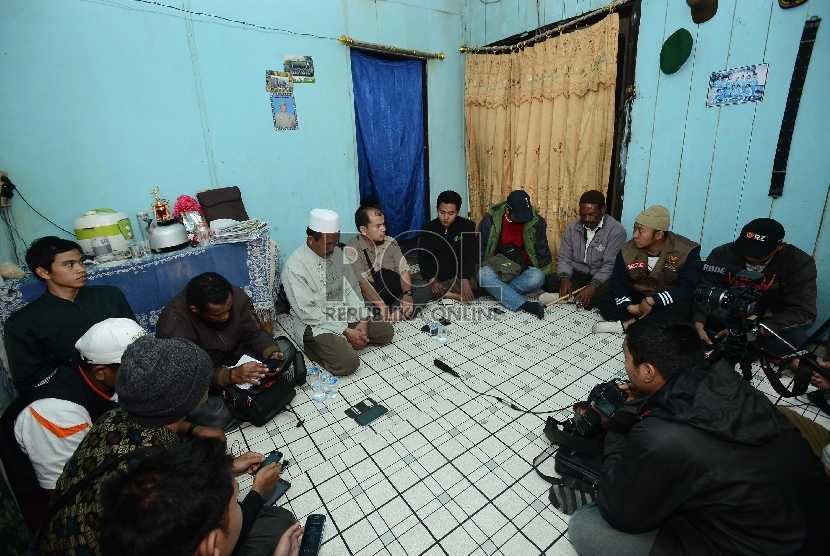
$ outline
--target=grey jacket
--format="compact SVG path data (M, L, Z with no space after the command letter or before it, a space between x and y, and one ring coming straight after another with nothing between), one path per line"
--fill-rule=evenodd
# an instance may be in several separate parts
M612 274L616 257L627 238L626 231L620 223L609 215L605 214L587 251L587 257L585 257L585 249L587 233L580 219L569 225L565 230L560 248L557 255L556 273L561 278L566 277L570 278L574 270L591 276L591 283L599 287L609 280Z

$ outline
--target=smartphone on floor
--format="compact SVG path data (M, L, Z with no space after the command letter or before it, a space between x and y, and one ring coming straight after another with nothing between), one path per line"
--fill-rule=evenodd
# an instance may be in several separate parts
M313 514L308 516L299 551L299 556L318 556L325 528L326 516L322 514Z
M265 499L265 505L268 506L274 505L281 496L286 493L291 486L289 482L281 478L277 482L274 488L270 491L269 496L264 497Z

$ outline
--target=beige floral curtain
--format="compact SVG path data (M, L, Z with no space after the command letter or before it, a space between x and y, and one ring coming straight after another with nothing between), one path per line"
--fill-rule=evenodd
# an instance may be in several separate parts
M465 77L465 97L467 156L471 218L478 223L491 205L504 201L511 190L522 189L527 191L534 205L548 222L548 238L552 252L557 252L564 228L578 216L578 199L583 192L592 189L607 192L613 143L614 119L614 96L617 70L618 16L615 12L593 26L551 38L519 51L501 54L467 54Z

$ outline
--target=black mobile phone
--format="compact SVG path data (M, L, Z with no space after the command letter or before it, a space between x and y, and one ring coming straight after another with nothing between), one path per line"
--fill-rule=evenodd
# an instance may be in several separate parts
M257 473L264 468L272 463L277 463L282 462L283 456L281 452L277 450L270 453L266 458L258 469L257 468Z
M356 418L356 422L362 426L366 426L367 425L388 411L387 408L381 405L376 405L359 414Z
M269 492L265 494L269 495L264 497L266 506L274 505L277 500L291 487L291 484L287 481L283 479L279 479L274 488Z
M325 528L326 516L321 514L313 514L308 516L299 551L300 556L318 556Z

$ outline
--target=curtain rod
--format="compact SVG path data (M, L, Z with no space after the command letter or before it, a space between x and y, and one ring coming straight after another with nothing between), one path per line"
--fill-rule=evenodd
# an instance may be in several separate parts
M463 45L459 47L459 52L464 53L500 53L516 51L525 47L545 40L551 37L555 33L561 34L564 31L572 27L576 27L579 23L604 12L608 14L612 13L614 9L628 3L627 1L611 0L611 2L606 6L584 14L574 19L542 33L538 33L532 37L512 45L481 47L471 47Z
M396 47L358 41L344 35L338 39L343 44L353 48L391 54L418 59L434 59L443 60L446 54L440 52L436 53L423 52L416 50L403 49Z

